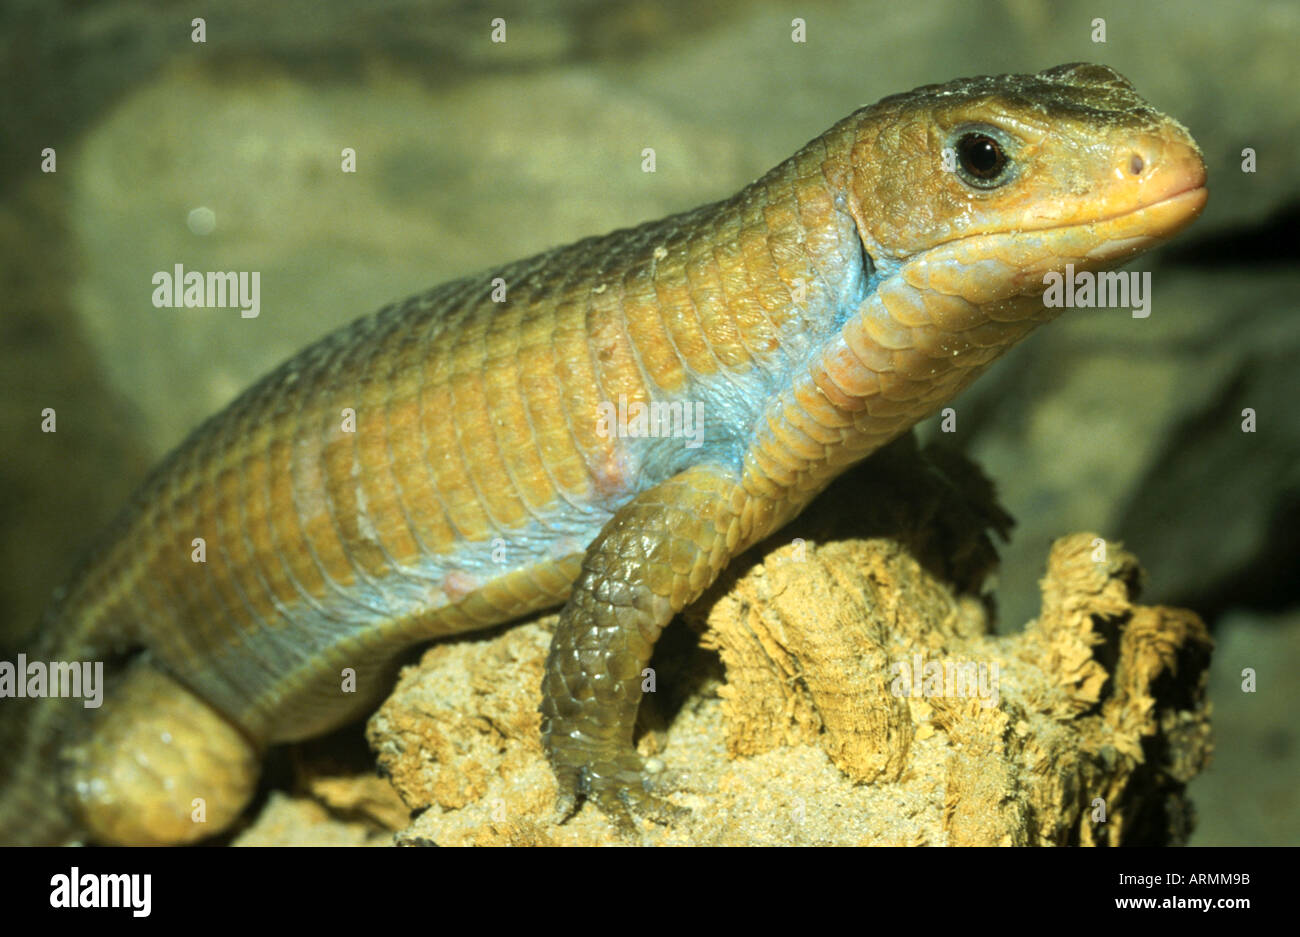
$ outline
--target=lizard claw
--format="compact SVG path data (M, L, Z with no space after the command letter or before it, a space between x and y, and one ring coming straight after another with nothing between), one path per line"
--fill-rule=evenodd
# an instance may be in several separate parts
M580 797L578 792L580 787L581 781L567 781L566 777L557 772L557 790L554 821L557 825L563 824L576 813L580 805Z

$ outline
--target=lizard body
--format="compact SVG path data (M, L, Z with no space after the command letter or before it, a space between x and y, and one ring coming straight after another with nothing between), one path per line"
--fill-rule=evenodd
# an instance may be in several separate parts
M1057 313L1042 303L1044 273L1109 268L1168 238L1197 216L1205 200L1203 160L1185 129L1144 102L1121 76L1102 66L1068 65L1031 75L967 79L895 96L855 112L733 197L697 210L581 242L438 288L359 320L302 351L201 426L157 468L48 613L29 660L106 660L113 675L102 710L90 712L77 700L0 700L0 842L184 842L214 833L237 817L255 787L260 754L269 744L312 736L365 712L384 691L395 659L413 644L498 624L563 603L543 682L544 739L566 812L587 796L622 824L634 813L669 819L674 809L654 797L631 744L641 676L661 629L742 550L783 526L837 475L951 399L1010 346ZM699 425L675 435L623 434L608 415L656 403L676 421L699 413ZM193 797L207 803L207 824L190 821ZM340 691L343 669L355 670L357 694ZM194 562L194 538L204 538L206 558ZM355 432L344 428L344 409L355 410Z

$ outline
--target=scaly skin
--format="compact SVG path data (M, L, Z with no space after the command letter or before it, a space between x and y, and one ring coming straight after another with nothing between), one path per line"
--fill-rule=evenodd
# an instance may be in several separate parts
M1078 64L1028 76L967 79L895 96L852 114L730 200L559 249L388 307L304 350L199 429L156 470L51 611L29 660L106 660L115 676L103 708L92 715L77 701L4 699L0 842L182 842L215 833L237 816L255 786L259 753L270 743L314 735L363 712L384 692L394 657L414 643L494 625L563 602L543 684L544 741L559 782L562 813L587 796L625 827L636 813L669 820L676 809L655 799L631 744L642 670L664 625L713 581L733 556L789 521L837 475L936 409L1054 311L1041 302L1045 272L1110 268L1177 232L1198 214L1206 198L1202 157L1184 128L1147 105L1116 72ZM699 403L703 441L617 435L599 422L599 403ZM343 669L355 669L358 692L343 692ZM192 822L192 799L206 803L206 823ZM206 541L206 562L193 562L194 538ZM345 407L356 411L355 433L343 431ZM492 296L497 276L508 298Z

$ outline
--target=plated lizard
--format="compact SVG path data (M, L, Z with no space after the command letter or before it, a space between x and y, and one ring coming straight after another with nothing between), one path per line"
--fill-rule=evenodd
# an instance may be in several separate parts
M1186 129L1145 102L1119 74L1101 65L1072 64L1029 75L970 78L921 88L855 111L730 199L550 251L385 307L303 350L202 425L156 469L54 603L26 657L38 661L103 661L111 678L100 710L76 699L0 698L0 842L185 843L220 831L237 818L256 788L260 756L270 744L310 737L365 713L389 686L393 661L413 644L491 626L562 604L542 686L543 742L557 778L561 815L589 798L623 827L639 815L670 821L676 809L655 792L631 743L643 672L664 625L705 590L732 558L789 521L836 476L946 403L1010 347L1060 311L1043 304L1045 274L1111 268L1170 237L1197 217L1206 199L1204 161Z

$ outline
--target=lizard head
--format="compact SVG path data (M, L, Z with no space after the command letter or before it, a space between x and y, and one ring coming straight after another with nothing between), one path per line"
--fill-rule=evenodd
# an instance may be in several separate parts
M847 180L848 203L867 254L886 271L922 262L927 287L981 304L1041 295L1044 273L1063 270L1068 262L1083 270L1110 268L1175 234L1197 217L1207 198L1205 169L1199 148L1183 126L1149 105L1115 70L1099 65L1077 64L1054 67L1037 75L1010 75L959 80L887 98L857 114Z

